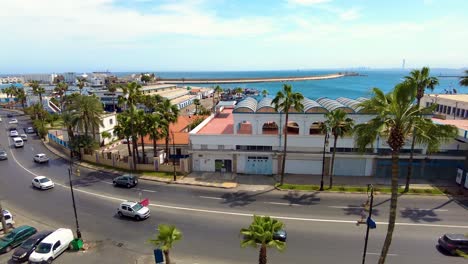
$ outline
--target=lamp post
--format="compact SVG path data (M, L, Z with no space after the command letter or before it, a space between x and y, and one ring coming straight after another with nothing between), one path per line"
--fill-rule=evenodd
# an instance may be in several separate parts
M362 264L365 264L366 256L367 252L367 248L369 235L370 225L369 223L372 215L373 205L373 195L374 189L372 184L368 184L368 193L370 190L370 196L369 213L368 217L366 230L365 243L364 247L363 254ZM375 226L374 227L375 229Z
M178 180L176 178L176 173L175 156L175 140L174 133L171 129L172 140L173 146L173 179L174 181Z
M323 150L322 163L322 169L321 178L320 187L320 191L323 191L324 189L324 182L325 164L325 156L326 146L328 145L328 141L329 137L328 131L326 131L324 142Z
M81 234L80 230L79 225L77 214L75 201L73 187L72 179L71 178L73 166L73 161L72 152L70 152L71 156L70 157L70 166L68 169L69 182L70 186L72 200L74 212L75 219L76 225L76 230L77 238L80 239L81 239ZM75 173L78 177L80 174L80 173L79 169L76 169L76 173Z

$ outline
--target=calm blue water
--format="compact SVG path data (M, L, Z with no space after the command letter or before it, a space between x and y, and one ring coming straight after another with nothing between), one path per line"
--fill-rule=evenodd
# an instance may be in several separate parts
M402 81L403 77L409 74L410 70L361 70L357 73L367 76L356 76L325 80L287 82L293 86L293 90L301 93L306 97L313 99L321 97L327 97L335 99L339 97L357 98L360 97L369 97L372 88L377 87L386 92L390 91L395 85ZM275 77L304 76L319 75L339 72L344 70L318 70L308 71L303 70L299 71L256 71L234 72L155 72L156 75L165 78L236 78ZM279 82L274 82L270 83L254 83L232 84L222 84L221 87L226 89L238 87L269 91L269 96L273 97L277 91L281 90L283 83ZM461 88L458 83L460 78L450 77L439 77L440 85L435 88L434 93L445 93L444 89L451 90L455 88L459 93L468 93L466 88ZM463 71L456 69L431 69L431 75L437 77L440 75L463 75ZM213 87L216 85L210 84L194 84L194 86L200 86ZM129 72L115 73L118 76L130 75Z

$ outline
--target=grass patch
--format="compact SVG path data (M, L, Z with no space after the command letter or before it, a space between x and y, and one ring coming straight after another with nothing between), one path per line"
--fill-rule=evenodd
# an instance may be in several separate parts
M82 161L84 162L101 168L118 171L122 173L131 173L140 174L143 176L148 176L162 178L173 178L173 172L155 171L144 171L138 170L134 171L127 169L119 168L101 164L96 163L87 161ZM176 175L177 179L181 178L185 176L185 174L176 171Z
M312 185L290 184L285 184L281 185L277 184L274 186L283 190L290 190L313 191L317 191L320 189L320 185ZM327 187L324 188L324 191L335 192L341 192L362 193L367 193L367 187L357 186L333 186L331 189ZM423 189L411 188L408 193L415 194L421 194L440 195L444 193L436 188L431 188ZM391 193L391 187L375 187L373 192L377 192L387 194ZM404 194L404 188L399 188L398 192L401 194Z

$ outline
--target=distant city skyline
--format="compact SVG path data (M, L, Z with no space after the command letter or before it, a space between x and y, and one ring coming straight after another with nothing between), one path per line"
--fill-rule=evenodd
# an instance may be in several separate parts
M34 73L88 72L108 70L112 72L169 71L241 71L331 69L349 69L362 67L401 69L403 58L405 70L425 66L433 68L466 68L468 64L468 31L468 17L465 13L468 8L468 2L463 0L407 0L384 1L358 0L354 1L334 0L279 0L275 1L259 0L254 1L186 0L177 1L127 0L22 0L0 0L3 40L0 44L2 55L0 61L0 75Z

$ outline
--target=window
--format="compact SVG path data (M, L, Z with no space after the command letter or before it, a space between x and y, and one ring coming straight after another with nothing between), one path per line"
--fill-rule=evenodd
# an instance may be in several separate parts
M208 149L207 145L205 144L201 144L201 149L204 150Z
M109 119L109 124L112 125L113 125L113 118Z
M223 145L218 145L218 150L224 150L225 148L225 146Z
M447 114L451 114L451 107L449 106L448 106L446 115Z
M236 145L236 150L251 151L272 151L272 146L264 146L246 145Z
M54 250L58 249L61 244L59 240L53 247L53 251Z
M462 109L461 112L461 117L465 117L465 109Z

